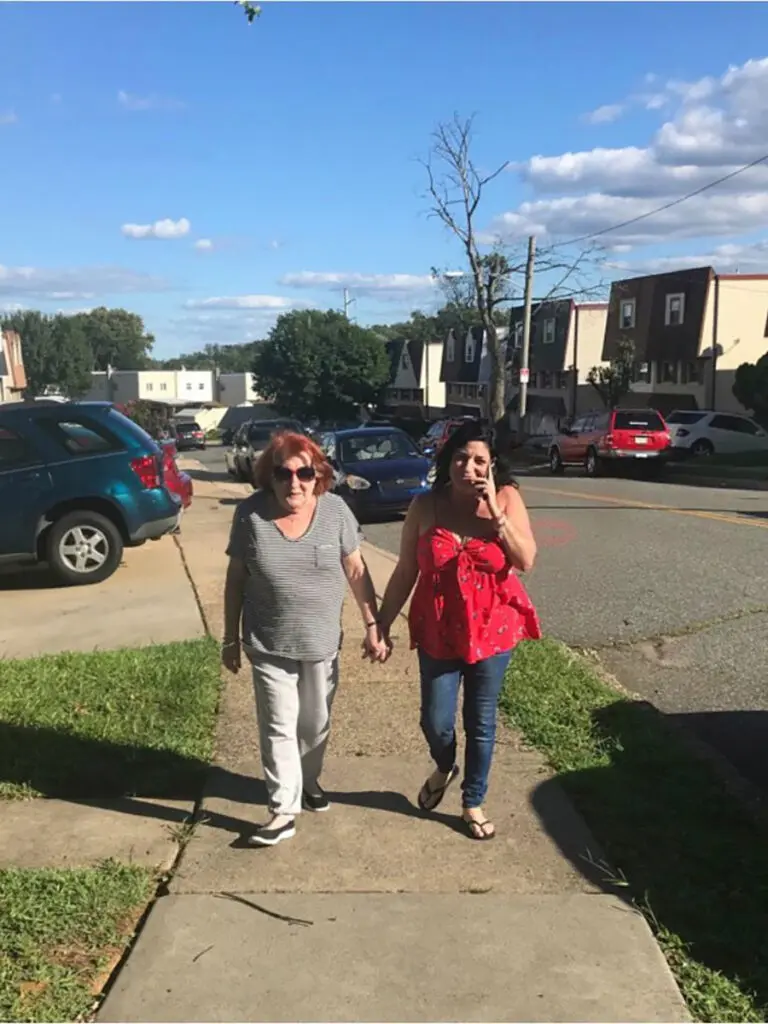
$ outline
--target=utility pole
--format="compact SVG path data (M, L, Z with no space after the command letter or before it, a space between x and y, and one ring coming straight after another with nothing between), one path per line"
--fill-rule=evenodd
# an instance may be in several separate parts
M532 300L532 290L534 274L535 254L535 236L529 236L524 292L523 329L522 349L519 375L520 379L518 402L518 434L524 434L524 425L527 414L527 406L528 388L530 373L530 343Z
M348 288L345 287L343 290L343 311L346 318L349 319L349 309L352 304L356 301L354 298L350 298Z

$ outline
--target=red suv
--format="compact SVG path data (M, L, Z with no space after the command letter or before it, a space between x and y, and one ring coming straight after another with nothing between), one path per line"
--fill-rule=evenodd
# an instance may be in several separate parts
M596 476L610 464L659 469L667 457L671 444L670 432L663 418L657 411L649 409L638 410L621 409L608 412L595 412L576 418L568 428L563 428L553 439L549 449L549 465L552 473L562 473L566 466L582 466L588 476Z

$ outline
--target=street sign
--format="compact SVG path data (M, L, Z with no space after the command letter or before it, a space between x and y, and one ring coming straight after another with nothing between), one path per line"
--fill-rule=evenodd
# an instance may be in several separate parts
M527 368L521 368L519 372L519 377L520 383L528 383L530 378L530 370Z

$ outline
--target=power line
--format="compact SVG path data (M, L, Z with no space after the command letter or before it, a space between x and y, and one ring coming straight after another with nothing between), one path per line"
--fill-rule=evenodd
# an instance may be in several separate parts
M768 154L759 158L707 184L696 189L685 195L645 213L600 230L559 243L556 243L548 248L554 249L577 244L635 224L640 222L683 203L763 163L768 161Z

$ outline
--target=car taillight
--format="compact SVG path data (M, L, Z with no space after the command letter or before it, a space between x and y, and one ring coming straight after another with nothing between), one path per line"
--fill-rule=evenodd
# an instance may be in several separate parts
M132 469L139 478L143 486L148 489L157 488L161 486L160 474L157 459L153 456L144 456L132 460L130 464Z
M612 434L609 433L604 436L604 444L606 448L611 448L615 445L615 440Z

